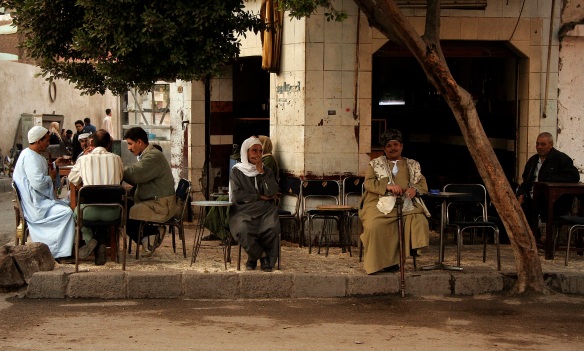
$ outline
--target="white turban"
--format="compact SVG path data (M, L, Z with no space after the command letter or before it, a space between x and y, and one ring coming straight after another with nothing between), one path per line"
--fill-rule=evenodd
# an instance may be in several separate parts
M244 173L247 177L256 177L259 173L255 164L250 163L248 159L247 153L248 149L252 146L256 144L261 146L262 145L259 139L255 137L250 137L244 141L241 147L240 156L242 161L233 166L237 168Z
M92 134L90 133L83 133L78 136L78 140L86 139Z
M33 126L28 132L28 142L31 144L36 142L41 139L48 133L48 129L45 128L41 126Z

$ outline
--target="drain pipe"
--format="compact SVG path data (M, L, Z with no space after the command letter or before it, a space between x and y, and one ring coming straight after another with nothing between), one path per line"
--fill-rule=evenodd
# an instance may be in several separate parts
M547 118L547 114L548 98L550 67L552 45L553 31L553 27L555 12L555 0L552 0L551 14L549 28L548 48L547 57L546 78L545 87L545 91L544 104L542 114L542 118Z

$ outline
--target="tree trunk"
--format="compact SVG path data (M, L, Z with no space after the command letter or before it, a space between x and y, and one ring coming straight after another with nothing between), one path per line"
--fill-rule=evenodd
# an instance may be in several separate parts
M421 65L427 76L437 90L444 98L450 107L461 130L467 146L495 206L508 233L514 254L518 276L517 284L515 290L520 293L528 291L544 292L545 286L535 240L527 220L518 202L479 120L475 105L470 94L457 84L450 72L441 52L438 36L439 30L439 1L429 1L424 39L418 35L413 27L403 15L393 0L374 1L370 0L355 0L368 19L371 26L377 28L389 38L395 40L408 48Z

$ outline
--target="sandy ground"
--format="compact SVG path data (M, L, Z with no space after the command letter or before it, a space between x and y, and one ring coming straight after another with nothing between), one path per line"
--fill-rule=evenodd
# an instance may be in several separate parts
M224 350L485 350L582 350L584 315L581 308L584 298L559 295L517 298L500 295L482 295L478 297L418 298L381 297L377 298L234 300L120 300L116 301L92 300L37 300L5 298L0 294L0 349L6 351L43 350Z

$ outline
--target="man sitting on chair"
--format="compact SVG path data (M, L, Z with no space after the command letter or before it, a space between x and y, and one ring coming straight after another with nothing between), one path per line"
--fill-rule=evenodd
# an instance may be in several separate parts
M280 227L278 212L275 202L279 189L273 171L262 164L262 145L258 138L250 137L243 142L241 149L241 162L236 164L233 168L230 177L230 197L234 205L230 212L229 224L231 233L244 249L249 256L245 267L249 270L255 270L259 258L262 271L271 272L278 258Z
M41 154L49 147L49 132L46 128L39 126L33 126L28 133L29 147L21 152L16 163L13 175L13 179L22 199L23 216L27 220L32 241L45 243L49 248L54 258L66 258L70 256L73 244L74 232L74 222L73 213L68 203L57 199L53 181L57 173L57 168L53 167L50 171L45 157ZM65 166L65 160L60 157L54 161L55 166Z
M123 175L123 165L121 157L110 152L112 143L111 135L105 130L101 129L95 133L93 140L95 148L90 152L79 158L71 170L69 177L69 181L77 186L83 183L83 185L120 185ZM83 238L86 244L79 251L79 257L83 259L87 257L97 248L95 255L95 265L101 265L105 264L106 258L106 246L107 238L94 234L91 228L83 226L82 230ZM117 219L120 214L118 208L101 208L91 207L83 212L84 219L94 221L111 221Z
M124 138L127 142L129 150L138 158L137 162L124 168L123 180L130 184L135 185L134 200L134 206L128 201L129 213L129 218L127 222L127 233L134 241L138 242L138 233L140 225L140 221L165 222L174 216L176 209L176 199L174 187L174 180L170 166L163 153L149 144L147 133L140 127L134 127L125 132ZM166 230L164 226L155 227L149 225L144 227L142 241L143 251L148 255L153 254L155 249L161 244Z

